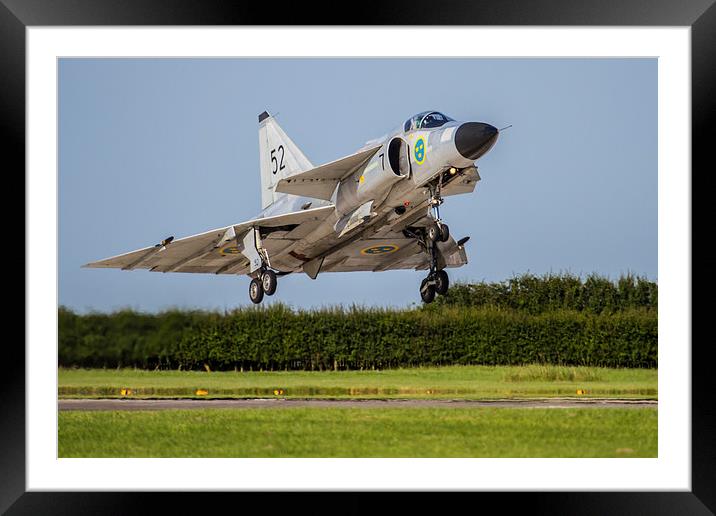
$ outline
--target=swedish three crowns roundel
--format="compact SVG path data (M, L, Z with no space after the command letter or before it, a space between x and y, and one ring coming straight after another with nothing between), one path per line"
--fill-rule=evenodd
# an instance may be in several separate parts
M418 164L422 164L425 158L426 148L425 141L423 137L419 137L416 141L414 147L414 156L415 160Z

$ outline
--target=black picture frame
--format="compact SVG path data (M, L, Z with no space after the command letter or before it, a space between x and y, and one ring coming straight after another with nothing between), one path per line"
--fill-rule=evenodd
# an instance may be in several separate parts
M716 107L716 7L713 0L670 1L662 0L543 0L494 2L462 0L446 3L417 0L386 3L365 2L350 11L350 17L331 4L233 2L213 0L0 0L0 110L4 171L19 181L24 192L25 140L25 30L28 26L187 25L273 25L296 24L319 25L456 25L691 26L692 50L692 193L709 195L713 181L709 136ZM2 378L0 432L0 510L13 514L46 514L135 513L156 512L155 503L160 503L162 512L184 513L216 509L218 502L245 505L255 501L273 510L284 504L299 506L313 493L270 493L233 493L25 492L25 351L14 343L6 342ZM711 338L692 339L692 490L688 492L558 492L452 493L450 507L468 507L495 502L502 512L523 508L534 514L714 514L716 510L716 430L709 348ZM312 512L340 512L363 513L384 505L381 493L351 493L339 502L305 502ZM407 493L401 496L401 512L430 508L424 493ZM692 287L692 335L698 335L697 315L711 307L706 302L696 303L697 296L709 286ZM696 259L697 242L692 243L692 276L715 264L715 258ZM711 217L695 211L692 201L692 236L701 228L710 228Z

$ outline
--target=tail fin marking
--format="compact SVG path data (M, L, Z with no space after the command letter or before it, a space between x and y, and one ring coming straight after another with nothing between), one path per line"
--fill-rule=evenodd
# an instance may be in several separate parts
M259 115L259 140L262 208L266 208L274 202L279 196L284 195L274 191L275 184L287 176L315 168L304 154L286 134L275 119L265 111Z

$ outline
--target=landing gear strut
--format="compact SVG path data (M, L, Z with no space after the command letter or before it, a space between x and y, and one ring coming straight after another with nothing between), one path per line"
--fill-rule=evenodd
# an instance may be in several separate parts
M428 228L428 240L435 241L445 242L449 240L450 235L448 226L441 221L439 207L443 203L443 199L441 195L442 179L441 175L437 183L428 186L429 190L429 197L428 204L432 210L434 222L434 224Z
M421 283L420 290L421 299L426 303L432 302L436 294L443 295L447 294L449 286L449 280L448 276L439 260L438 242L447 242L450 237L449 227L440 220L439 207L443 202L441 195L442 178L437 183L429 186L429 199L428 203L432 210L434 222L422 231L412 231L411 235L417 238L428 255L430 262L430 267L428 275Z

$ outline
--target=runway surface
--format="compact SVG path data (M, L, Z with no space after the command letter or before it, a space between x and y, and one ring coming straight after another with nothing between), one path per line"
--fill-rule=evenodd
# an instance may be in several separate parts
M483 400L478 401L466 400L391 399L387 400L331 399L282 399L213 399L209 400L185 399L142 400L118 399L62 399L58 401L59 410L109 411L122 410L137 411L141 410L198 409L235 409L258 408L276 409L302 407L319 408L556 408L623 408L632 409L657 408L657 400L623 399L578 399L566 398Z

